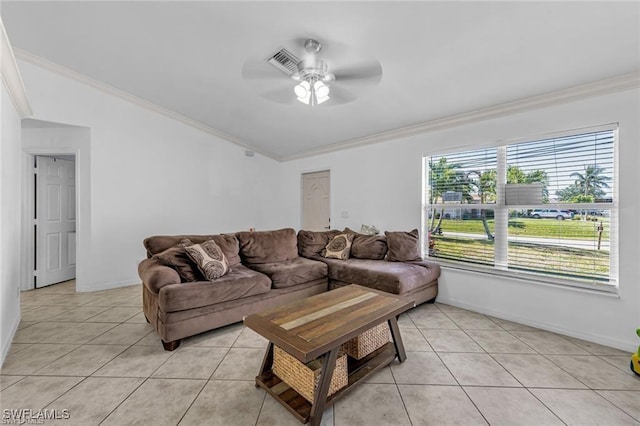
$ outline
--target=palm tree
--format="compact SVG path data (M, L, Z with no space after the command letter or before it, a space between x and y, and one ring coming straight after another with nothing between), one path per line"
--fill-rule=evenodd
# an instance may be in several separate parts
M605 194L604 188L609 188L607 181L611 180L611 177L602 175L605 169L594 165L586 165L584 168L584 174L577 172L571 173L570 177L576 178L573 185L576 193L571 199L572 202L589 202L584 200L591 199L591 203L597 198L602 198ZM587 211L583 210L582 213L582 220L586 221ZM565 191L569 189L568 187Z
M602 198L605 194L604 188L609 188L607 181L611 181L611 177L602 175L605 169L594 165L586 165L584 168L584 174L577 172L571 173L570 177L576 178L574 183L578 189L579 188L582 195L588 196L592 196L595 198Z
M495 169L491 169L480 172L481 171L471 171L467 173L467 177L477 190L478 195L480 198L480 203L484 204L491 200L495 200L497 183L497 173ZM483 227L488 239L493 240L494 236L489 228L486 215L486 211L483 207L480 211ZM477 180L470 180L473 175L477 176Z
M465 172L461 170L462 165L458 163L448 163L446 158L444 157L439 159L436 163L429 162L429 176L431 192L430 195L430 205L439 201L444 202L443 195L446 192L457 192L461 193L464 200L468 202L472 200L471 191L472 193L472 183ZM444 215L444 207L440 212L438 224L435 226L436 212L434 208L431 217L432 218L429 232L436 232L440 229Z
M480 197L481 203L484 204L490 201L495 201L496 194L497 180L497 173L495 169L491 169L483 171L480 175L478 189L478 194Z

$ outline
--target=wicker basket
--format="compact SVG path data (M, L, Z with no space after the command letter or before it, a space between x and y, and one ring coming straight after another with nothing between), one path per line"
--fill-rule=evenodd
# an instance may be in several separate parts
M313 402L316 391L319 385L320 375L322 367L322 363L321 359L317 359L305 364L299 361L282 349L274 345L274 354L272 371L277 376L295 390L309 402ZM333 394L348 384L347 359L346 354L340 352L337 357L335 366L329 389L329 395Z
M382 323L366 331L362 334L354 338L343 344L342 350L354 359L361 359L378 349L390 341L390 333L387 323Z

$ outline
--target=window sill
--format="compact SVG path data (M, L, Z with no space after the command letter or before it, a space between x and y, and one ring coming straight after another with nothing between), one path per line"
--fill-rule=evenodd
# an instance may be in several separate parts
M438 258L425 256L425 259L439 263L443 269L459 270L487 276L499 276L511 280L529 284L546 286L551 287L606 296L610 297L619 298L618 286L611 284L592 284L552 277L533 274L524 272L520 272L500 270L495 268L464 264L442 260Z

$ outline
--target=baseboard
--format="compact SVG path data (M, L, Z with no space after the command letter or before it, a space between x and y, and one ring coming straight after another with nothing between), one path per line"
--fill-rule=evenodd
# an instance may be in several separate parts
M637 350L637 347L627 342L616 339L612 339L606 336L596 335L558 327L541 322L533 321L506 314L502 312L490 310L483 307L472 305L444 297L438 296L436 302L454 306L502 319L526 325L548 331L611 347L632 353Z
M78 292L91 292L107 290L123 287L134 285L141 285L141 281L139 280L128 280L113 282L98 283L91 285L77 285L76 290Z
M10 348L14 337L20 323L21 319L21 313L19 310L19 313L14 320L14 324L12 325L11 330L9 334L2 343L2 348L0 356L0 367L2 366Z

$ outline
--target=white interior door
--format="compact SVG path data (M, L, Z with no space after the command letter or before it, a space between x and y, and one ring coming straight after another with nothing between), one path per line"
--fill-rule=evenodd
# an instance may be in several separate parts
M303 197L303 215L302 228L306 230L320 231L330 229L330 171L320 171L322 172L307 173L302 175L303 179L302 187Z
M36 161L37 168L36 181L36 288L69 280L75 278L76 250L76 226L75 165L73 161L37 156Z

